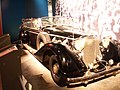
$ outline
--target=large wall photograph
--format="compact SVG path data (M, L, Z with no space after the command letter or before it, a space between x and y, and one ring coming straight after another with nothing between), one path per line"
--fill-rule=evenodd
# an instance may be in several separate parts
M120 40L120 9L120 1L118 0L74 0L74 3L73 0L56 0L56 15L58 15L69 18L73 18L75 23L80 27L83 28L80 30L84 30L85 33L96 33L98 34L100 38L102 38L107 35L110 36L112 36L114 40L115 39Z

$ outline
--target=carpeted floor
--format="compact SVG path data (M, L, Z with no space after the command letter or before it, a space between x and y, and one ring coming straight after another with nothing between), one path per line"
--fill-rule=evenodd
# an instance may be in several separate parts
M24 76L28 83L32 84L28 86L30 86L29 89L32 88L32 90L59 90L57 89L61 90L60 87L57 86L53 81L51 77L51 75L48 69L46 68L37 60L26 50L23 52L23 54L21 58L21 63L23 76Z
M26 50L23 53L23 54L21 58L22 71L23 75L26 80L24 80L25 84L27 88L26 90L120 90L120 74L119 74L115 76L110 77L103 80L101 80L97 82L92 83L86 86L87 87L82 86L72 87L73 88L64 87L60 87L55 84L51 77L50 71L46 68L37 60Z

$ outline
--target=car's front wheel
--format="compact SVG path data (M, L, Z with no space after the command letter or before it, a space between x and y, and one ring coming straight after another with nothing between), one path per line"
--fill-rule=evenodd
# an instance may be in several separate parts
M51 73L51 75L54 81L58 86L62 87L67 85L67 81L66 83L67 79L66 76L61 73L58 61L56 55L53 55L50 57L49 66Z

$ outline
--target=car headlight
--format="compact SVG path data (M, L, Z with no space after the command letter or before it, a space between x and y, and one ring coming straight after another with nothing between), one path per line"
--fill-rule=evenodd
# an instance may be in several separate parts
M107 62L109 62L109 65L113 65L114 63L113 59L111 59Z

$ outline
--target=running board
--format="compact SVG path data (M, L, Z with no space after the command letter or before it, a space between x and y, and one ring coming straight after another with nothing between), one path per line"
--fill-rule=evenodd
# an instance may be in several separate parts
M37 50L32 48L28 45L27 44L23 44L23 45L28 51L34 55L37 51Z

